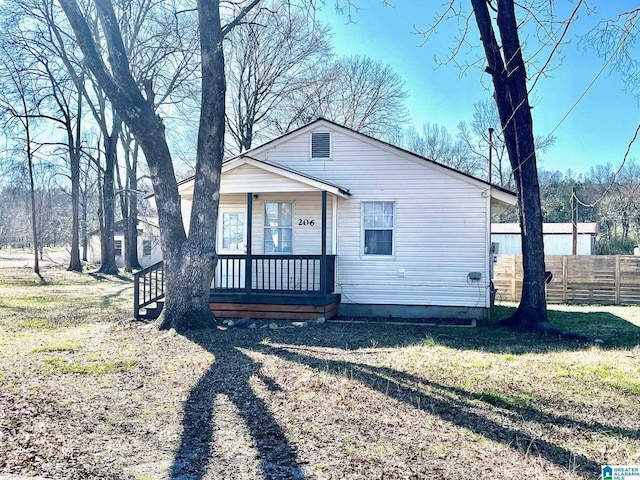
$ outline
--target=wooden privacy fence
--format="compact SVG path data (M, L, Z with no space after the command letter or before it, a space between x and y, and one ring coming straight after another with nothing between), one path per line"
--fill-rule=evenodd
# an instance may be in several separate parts
M547 286L547 298L549 303L606 304L640 304L640 256L576 256L546 255L545 260L545 269L552 272L553 278ZM494 286L497 290L496 300L519 302L522 292L523 267L521 255L500 255L494 265Z

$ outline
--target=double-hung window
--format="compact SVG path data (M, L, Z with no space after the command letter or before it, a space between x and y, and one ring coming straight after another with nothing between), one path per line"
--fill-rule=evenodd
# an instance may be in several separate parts
M264 253L269 254L273 253L292 254L293 212L293 203L289 202L266 202L264 205Z
M364 202L362 205L362 221L364 245L364 255L393 256L395 202Z
M114 240L114 244L115 256L122 256L122 240Z
M152 250L152 244L151 240L143 240L143 256L151 256Z

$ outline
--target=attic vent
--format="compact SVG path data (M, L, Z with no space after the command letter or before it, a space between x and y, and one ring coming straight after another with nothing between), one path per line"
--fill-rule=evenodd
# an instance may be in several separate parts
M331 136L329 132L311 132L311 159L327 159L331 158Z

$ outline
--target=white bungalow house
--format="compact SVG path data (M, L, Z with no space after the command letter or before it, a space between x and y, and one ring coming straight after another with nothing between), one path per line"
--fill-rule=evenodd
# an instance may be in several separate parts
M218 238L219 261L211 293L211 309L220 316L294 318L345 316L479 319L485 317L490 307L490 217L516 204L516 195L460 172L326 120L321 119L225 162L222 170ZM194 183L190 178L179 185L184 220L189 221Z

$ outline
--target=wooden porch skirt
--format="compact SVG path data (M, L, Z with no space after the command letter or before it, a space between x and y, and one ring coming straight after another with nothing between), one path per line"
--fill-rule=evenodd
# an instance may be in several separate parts
M221 318L241 318L246 317L258 319L309 320L313 320L323 316L328 320L337 316L340 299L340 294L314 295L291 295L257 294L248 296L241 294L223 294L215 293L210 296L210 308L215 315Z

